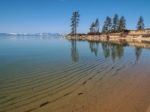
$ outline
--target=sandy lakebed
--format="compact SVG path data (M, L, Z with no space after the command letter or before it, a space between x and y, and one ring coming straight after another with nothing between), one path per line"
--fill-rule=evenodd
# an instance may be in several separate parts
M61 38L61 39L52 38L48 39L34 38L23 38L3 39L0 42L0 90L0 112L150 112L150 50L147 48L138 47L100 42L93 42L69 40Z

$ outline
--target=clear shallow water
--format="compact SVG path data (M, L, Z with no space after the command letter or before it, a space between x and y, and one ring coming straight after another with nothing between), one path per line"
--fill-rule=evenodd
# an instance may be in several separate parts
M96 112L102 111L105 112L110 112L114 109L116 109L115 112L117 112L124 108L129 109L125 112L134 112L134 107L140 110L135 112L146 112L149 107L150 101L145 99L150 98L150 90L149 86L150 76L149 77L150 72L149 68L150 64L150 49L139 48L128 46L124 46L107 43L103 43L80 41L69 41L61 38L61 39L48 38L44 39L36 38L10 38L4 39L4 38L0 40L0 112L30 112L34 111L53 112L72 112L70 111L92 112L93 109ZM117 105L121 103L121 97L128 99L126 100L122 104L118 110ZM126 98L128 93L133 94L137 94L137 96L135 95ZM130 101L130 98L136 98L135 102ZM116 99L116 103L109 100L114 98ZM126 105L127 102L133 106ZM142 87L137 88L140 84ZM144 92L140 93L141 89L142 90ZM81 108L82 105L85 108ZM142 104L139 102L143 102Z

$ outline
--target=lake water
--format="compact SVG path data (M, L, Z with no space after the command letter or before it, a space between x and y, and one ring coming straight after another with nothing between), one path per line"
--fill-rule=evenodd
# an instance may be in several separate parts
M109 43L104 43L81 41L71 41L61 38L31 38L24 37L20 38L0 38L0 112L150 112L150 49L140 48L129 46L117 45Z

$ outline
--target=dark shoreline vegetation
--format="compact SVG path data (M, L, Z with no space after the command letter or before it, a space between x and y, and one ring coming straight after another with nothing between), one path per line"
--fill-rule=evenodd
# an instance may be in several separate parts
M112 17L107 16L104 22L102 29L102 31L100 31L100 23L98 18L93 22L92 23L90 26L89 30L91 30L86 34L93 35L107 34L112 33L127 33L131 31L133 31L126 28L126 20L124 16L122 16L119 18L118 14L115 14L114 17L110 18ZM68 35L74 35L78 34L77 32L77 28L79 23L80 17L80 15L78 11L76 11L72 13L71 22L71 33ZM134 31L141 31L145 30L144 18L141 16L140 16L137 23L136 30ZM149 28L148 30L150 30Z
M100 30L100 23L98 18L93 22L92 23L89 29L90 30L87 34L83 33L77 33L77 29L79 22L80 15L78 11L74 12L73 13L71 19L71 33L66 36L67 39L76 40L84 40L91 41L106 42L110 42L118 44L126 44L140 47L149 48L150 48L150 28L145 28L144 21L143 17L141 15L139 18L137 23L136 30L130 30L126 28L126 20L124 16L119 17L116 13L113 18L107 16L101 31Z

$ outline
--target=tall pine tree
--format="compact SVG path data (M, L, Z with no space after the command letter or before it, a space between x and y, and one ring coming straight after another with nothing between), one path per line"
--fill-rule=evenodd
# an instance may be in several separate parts
M140 16L137 24L137 30L144 30L144 20L142 16Z
M90 33L99 33L99 22L98 18L95 20L96 21L92 23L90 27Z
M79 22L79 18L80 16L78 11L76 11L72 13L71 22L71 33L72 35L76 35L77 33L77 29Z
M114 32L118 32L119 30L119 18L117 14L116 13L113 19L112 31Z
M90 33L94 33L95 31L95 23L93 22L90 27Z
M98 33L99 33L99 19L97 18L95 22L95 32Z
M104 24L102 31L104 33L110 33L112 29L112 25L111 18L107 16L105 21Z
M119 31L122 32L126 30L126 21L124 16L123 15L120 19L119 24Z

